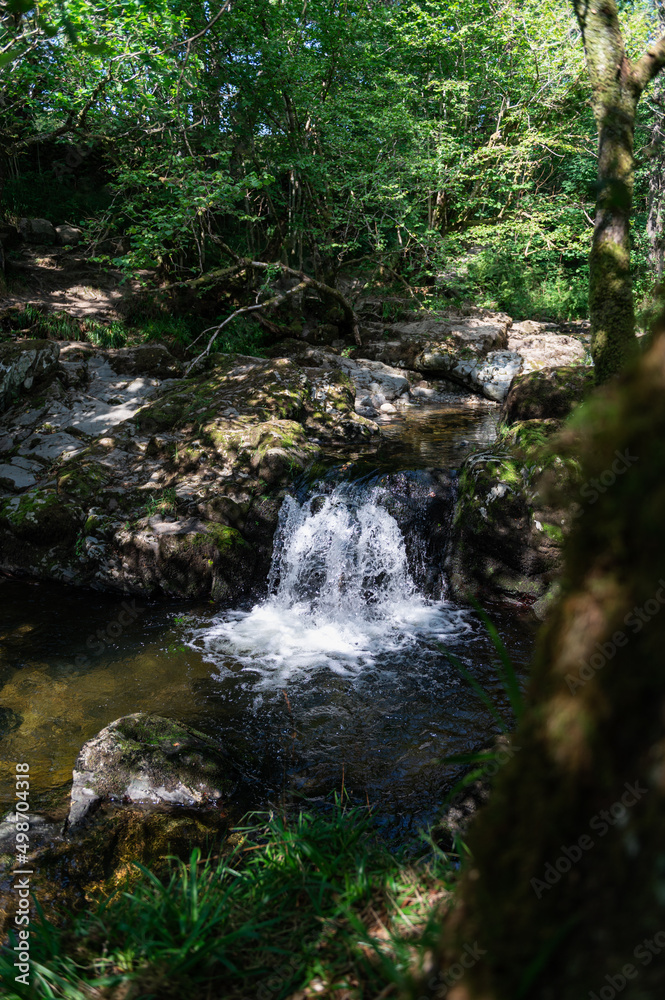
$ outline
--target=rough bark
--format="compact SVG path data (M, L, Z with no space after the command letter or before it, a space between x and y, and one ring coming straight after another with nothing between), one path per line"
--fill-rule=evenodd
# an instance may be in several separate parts
M654 45L634 64L627 58L615 0L574 0L575 12L582 32L586 60L592 91L592 104L598 130L598 185L593 237L589 263L589 301L592 341L591 348L599 383L603 382L621 370L635 352L634 310L630 264L630 219L632 208L634 176L633 148L636 107L643 90L665 64L665 37Z
M665 265L665 116L662 109L665 104L665 87L660 83L654 96L657 110L654 119L650 144L655 153L650 159L649 178L647 232L650 243L650 261L658 283L662 282Z
M658 284L662 281L665 265L665 85L661 77L657 77L651 98L653 107L653 122L649 152L649 182L647 232L651 246L650 259ZM655 0L655 5L661 30L665 30L665 0Z
M582 430L569 438L582 456L584 485L580 489L581 514L568 544L566 569L560 598L540 636L527 697L527 710L513 739L517 752L499 775L487 808L479 815L468 839L472 857L463 876L456 907L446 922L436 963L414 996L467 1000L607 1000L621 992L622 1000L650 1000L665 993L665 583L665 533L662 529L665 487L665 334L661 334L643 360L596 395ZM660 957L650 954L648 942L658 937Z

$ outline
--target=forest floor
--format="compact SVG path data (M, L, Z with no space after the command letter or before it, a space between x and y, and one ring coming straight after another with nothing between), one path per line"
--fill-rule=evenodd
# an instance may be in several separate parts
M128 295L135 293L140 287L138 279L128 279L122 272L91 262L84 252L76 248L29 246L14 254L8 274L8 289L0 298L0 308L7 309L31 305L50 310L60 310L75 318L96 320L103 322L121 318L118 308Z

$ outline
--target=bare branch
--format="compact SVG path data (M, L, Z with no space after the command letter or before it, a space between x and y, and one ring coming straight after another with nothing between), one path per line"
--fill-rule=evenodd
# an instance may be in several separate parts
M223 328L229 323L240 315L249 313L279 305L289 296L297 293L303 290L307 285L307 281L302 281L298 285L271 298L261 303L256 304L240 308L235 311L220 324L216 327L204 330L201 336L211 330L215 330L206 347L188 366L185 374L189 375L192 370L199 365L202 360L208 356L215 340Z
M238 257L235 265L229 268L213 271L199 277L175 283L169 286L169 290L178 287L188 287L195 288L218 282L233 275L249 269L264 270L279 269L283 274L299 278L302 285L310 287L319 292L322 296L330 298L339 304L343 310L345 319L352 332L355 342L358 346L362 345L357 318L354 308L345 296L336 289L286 265L278 262L272 263L252 260ZM259 306L249 307L244 307L232 316L229 320L242 312L257 308L263 308L268 303L264 303Z

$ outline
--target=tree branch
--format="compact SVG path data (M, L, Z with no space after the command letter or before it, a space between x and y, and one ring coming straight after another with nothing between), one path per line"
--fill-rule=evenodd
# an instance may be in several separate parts
M308 286L306 281L301 281L298 285L267 300L261 303L243 307L236 310L220 324L217 327L204 330L201 336L211 330L215 330L206 347L189 365L186 370L185 374L189 375L192 370L199 365L204 358L209 355L210 351L215 340L223 328L229 323L240 315L249 313L279 305L289 296L298 293Z
M640 92L644 90L651 80L655 78L662 68L665 67L665 33L655 44L648 49L632 67L631 77L639 88Z
M357 318L354 308L345 296L336 289L286 265L278 262L272 263L257 261L239 257L236 264L232 267L213 271L199 277L178 282L168 286L168 290L177 287L188 287L197 288L220 281L245 269L266 270L278 268L283 274L299 278L303 287L311 287L325 297L329 297L339 304L343 310L345 319L353 335L356 345L362 346ZM244 307L223 322L225 323L242 312L264 307L269 304L276 304L274 299L256 306Z

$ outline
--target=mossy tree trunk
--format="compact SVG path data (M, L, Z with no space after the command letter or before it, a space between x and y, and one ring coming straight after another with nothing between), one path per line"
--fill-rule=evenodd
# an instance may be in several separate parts
M592 91L592 103L598 130L598 183L595 221L590 257L589 301L593 355L598 381L603 382L621 370L635 351L634 312L630 260L630 220L633 196L634 172L633 146L636 108L643 90L665 64L665 36L633 64L627 58L615 0L573 0L584 43L585 55Z
M665 83L660 75L650 96L653 115L653 121L650 144L645 152L649 158L649 184L647 230L651 247L650 259L658 282L662 282L665 270ZM661 31L665 31L665 0L654 0L655 7Z
M582 458L581 513L568 544L562 593L539 640L527 697L527 708L512 742L517 751L499 774L489 802L472 827L468 839L473 859L463 875L456 906L446 921L436 962L415 996L467 1000L608 1000L621 992L622 1000L646 1000L665 995L665 576L665 534L661 525L665 504L665 335L661 335L639 365L603 389L592 402L582 430L566 432Z

